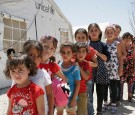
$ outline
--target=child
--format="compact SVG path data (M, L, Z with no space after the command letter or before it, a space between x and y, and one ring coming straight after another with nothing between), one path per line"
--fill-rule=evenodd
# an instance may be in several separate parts
M37 73L34 77L32 75L30 78L33 82L42 88L46 94L44 95L45 101L45 109L46 115L53 115L54 102L54 98L52 88L52 84L49 74L45 71L47 70L41 69L38 68ZM43 48L41 44L38 42L34 40L29 40L25 42L23 46L23 51L28 54L28 55L31 59L31 61L32 59L35 63L37 67L41 61L43 52Z
M60 68L56 62L55 64L55 57L53 56L57 47L57 43L58 43L57 39L51 36L43 36L40 40L41 45L42 43L43 49L43 56L42 63L40 63L38 67L42 69L43 68L48 72L51 77L52 80L55 75L56 75L61 78L62 78L63 81L67 82L67 79L61 71Z
M113 24L113 25L115 28L115 35L114 40L120 42L120 47L123 58L122 56L123 60L124 59L126 55L126 52L125 47L122 40L120 36L121 28L121 26L117 24ZM121 96L120 98L121 92L120 93L121 89L121 85L120 80L121 79L117 80L117 106L121 105L120 104Z
M64 74L68 80L68 81L70 88L71 94L68 100L68 105L66 109L68 115L76 115L77 107L77 98L80 86L80 71L78 66L76 66L76 64L70 60L73 58L75 52L75 48L73 43L69 42L64 42L66 43L61 44L60 49L60 53L63 60L62 65L61 63L61 68ZM61 110L62 112L62 108L59 108L59 112Z
M56 80L58 80L55 76L57 75L57 77L62 78L63 84L65 81L65 83L67 82L67 78L65 76L62 72L60 68L56 62L55 64L55 57L53 56L57 47L57 43L58 43L57 39L51 36L43 36L40 40L41 45L42 43L43 49L43 55L42 62L37 66L41 69L44 68L49 74L51 77L52 82L52 86L56 86L55 82L56 84L58 82L60 83L59 81L56 82ZM67 105L66 101L67 103L67 97L64 98L58 98L57 97L57 91L54 91L58 89L55 87L51 87L53 88L54 96L55 106L58 107L65 106ZM59 111L57 111L57 114L60 115ZM61 95L63 95L63 97L65 97L64 96L61 91Z
M7 115L15 114L22 115L26 114L40 115L45 115L44 98L44 91L38 86L29 80L29 76L32 75L32 76L35 75L37 70L36 67L35 63L25 54L19 54L15 56L8 60L8 64L6 67L5 73L7 77L15 81L16 84L11 88L8 90L7 95L9 99L9 103L7 113Z
M15 50L13 48L9 48L8 50L7 48L7 55L8 59L11 59L14 54L15 54Z
M106 67L105 66L105 61L109 60L109 52L107 51L107 47L105 43L101 42L101 39L102 33L100 29L98 24L94 23L93 23L88 26L88 33L90 41L90 46L94 48L96 50L98 65L95 69L94 67L92 72L94 80L96 84L97 100L97 115L102 115L102 106L104 94L104 90L105 84L106 86L109 82L109 79Z
M89 115L94 115L93 100L93 92L92 90L94 89L93 80L91 79L92 75L92 67L90 73L91 75L88 79L86 83L87 83L88 100L88 106L87 104L88 108L88 115L91 114ZM91 47L89 46L87 54L85 58L85 60L86 60L88 61L90 66L93 67L97 67L98 64L97 61L96 51ZM82 42L89 43L88 36L88 35L87 31L83 28L80 28L76 30L75 34L75 38L76 42Z
M123 87L124 81L126 81L128 85L128 101L131 102L132 100L132 91L133 83L133 79L135 72L135 51L134 47L132 43L133 35L131 33L127 32L123 34L122 39L124 43L127 54L123 61L123 75L121 77L121 98L123 98Z
M117 95L117 80L119 80L119 76L122 75L122 55L120 47L120 43L119 42L114 40L115 34L115 27L110 25L111 26L106 27L105 32L105 34L107 41L106 40L108 50L110 54L110 59L107 63L106 61L106 66L108 71L110 82L110 89L111 95L110 93L111 97L110 95L111 99L111 113L116 113L116 109ZM106 85L105 89L105 93L104 97L107 97L103 100L105 101L104 104L104 108L108 105L107 100L108 85L107 87Z
M80 84L80 88L78 96L78 101L77 105L78 109L77 114L80 115L88 115L87 108L87 96L86 83L86 79L87 81L89 77L91 79L92 76L90 74L91 68L88 61L85 60L85 58L88 52L88 47L87 43L83 42L77 42L75 45L77 50L76 53L76 60L80 68L81 78Z

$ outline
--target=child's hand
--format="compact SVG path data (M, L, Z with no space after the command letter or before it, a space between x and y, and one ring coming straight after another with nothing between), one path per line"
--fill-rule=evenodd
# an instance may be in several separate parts
M75 107L77 104L76 99L71 99L70 103L70 107Z

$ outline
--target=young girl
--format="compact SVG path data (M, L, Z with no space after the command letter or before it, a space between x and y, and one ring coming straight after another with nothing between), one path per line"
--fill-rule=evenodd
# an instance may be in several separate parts
M44 49L43 50L43 57L42 62L37 66L42 69L43 68L48 72L51 77L52 82L52 86L56 86L55 82L56 83L57 83L56 80L59 80L55 77L57 74L57 77L62 78L62 82L65 83L63 82L67 82L67 78L65 76L62 72L60 68L56 62L55 64L55 57L53 56L57 47L57 43L58 43L57 39L51 36L43 36L40 40L41 43ZM54 98L55 106L57 107L61 107L63 105L64 107L67 103L66 104L67 100L66 96L65 98L58 98L57 95L56 87L52 87L53 89L54 94ZM57 115L60 115L59 111L57 111Z
M128 85L128 101L131 102L132 100L132 94L133 80L135 72L135 51L134 47L132 43L133 35L131 33L127 32L123 34L122 39L124 43L127 54L123 61L123 75L121 77L121 98L123 98L123 87L124 81L126 81Z
M77 107L77 98L80 86L80 71L78 66L76 66L76 64L70 60L73 58L75 52L75 48L73 43L69 42L64 42L66 43L61 44L60 49L60 53L63 60L62 65L61 63L61 68L64 74L68 80L68 81L70 88L71 94L68 100L68 105L66 109L68 115L76 115ZM59 111L63 111L61 107L59 110Z
M80 84L80 88L78 96L78 100L77 107L78 108L77 113L79 115L88 115L87 108L87 96L86 83L86 79L87 81L89 77L91 79L92 76L90 74L91 68L88 61L85 60L85 58L87 54L88 50L88 46L87 43L83 42L77 42L75 45L77 50L76 53L76 61L78 64L80 68L81 78Z
M88 26L88 33L90 41L90 46L94 48L96 50L98 65L96 68L93 68L93 72L92 72L94 80L96 84L97 100L97 115L102 115L102 106L104 94L104 86L108 84L109 83L109 79L106 67L105 66L105 61L109 60L109 52L107 51L107 47L105 43L101 42L101 39L102 33L100 29L98 24L94 23L93 23Z
M16 84L11 88L9 90L7 93L7 95L9 99L9 104L7 112L7 115L16 114L22 115L26 114L40 115L45 115L44 98L44 91L38 86L29 80L29 76L32 75L32 76L35 75L37 70L36 67L35 63L25 54L18 54L7 61L8 64L7 64L5 72L6 76L11 79L15 81Z
M54 98L52 88L52 84L49 74L45 71L47 70L41 69L38 68L37 73L34 77L32 75L30 78L33 82L42 88L46 94L44 95L45 101L45 109L46 115L53 115L54 102ZM37 67L41 61L43 52L43 48L41 44L38 42L34 40L29 40L25 42L23 47L23 51L28 54L28 55L31 59L31 61L32 59L35 63Z
M63 81L67 82L67 80L63 73L61 72L60 68L56 62L55 64L55 57L53 56L57 47L57 43L58 43L57 39L51 36L43 36L40 40L41 45L42 43L43 49L43 56L42 63L40 63L38 67L42 69L43 68L48 72L51 77L52 80L55 75L56 75L61 78L62 78Z
M122 55L121 51L120 44L119 42L114 40L115 34L115 27L111 26L107 26L109 27L106 27L105 32L105 34L107 41L106 40L108 50L110 53L110 59L107 63L106 61L106 66L108 71L110 82L110 89L111 95L110 93L111 97L110 95L111 99L111 113L116 113L116 109L117 95L117 80L119 80L119 76L122 75ZM107 106L108 105L107 101L107 96L108 96L107 94L108 90L108 86L106 86L105 89L105 93L104 97L105 97L104 99L105 103L104 101L104 106Z
M86 83L87 83L88 100L88 106L87 104L88 108L88 115L94 115L93 100L93 92L92 90L94 89L93 80L91 79L92 75L92 67L90 73L91 74ZM87 54L85 58L85 60L86 60L88 61L90 66L93 67L97 67L98 64L97 61L96 51L94 50L95 49L89 46ZM76 30L75 34L75 38L76 42L82 42L89 43L88 36L88 35L87 31L83 28L80 28Z

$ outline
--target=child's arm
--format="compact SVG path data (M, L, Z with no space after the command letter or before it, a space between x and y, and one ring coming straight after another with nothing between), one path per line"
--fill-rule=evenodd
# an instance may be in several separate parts
M6 115L10 115L11 105L11 101L12 100L8 99L8 106Z
M118 57L119 69L118 68L119 75L120 77L123 73L122 74L123 70L123 57L121 48L121 44L119 42L117 45L117 51Z
M98 65L97 59L97 55L95 55L92 57L92 61L89 61L89 65L92 67L97 67Z
M83 80L88 80L88 79L90 75L90 70L86 69L88 70L83 70L83 69L76 61L76 64L79 68L80 70L81 78L85 79ZM89 66L86 68L89 68L90 65L86 63L87 65L84 66Z
M97 51L96 55L97 53L97 57L98 55L101 59L102 57L102 60L107 61L107 56Z
M67 79L61 70L60 69L57 73L56 71L56 75L61 78L63 78L61 79L65 82L67 82Z
M80 80L75 80L75 88L73 96L70 102L70 107L73 107L77 105L76 98L77 98L80 87Z
M52 89L52 85L50 84L46 86L45 85L46 94L48 102L48 115L53 115L54 109L54 97Z
M45 108L44 99L44 95L39 95L41 96L37 97L36 102L37 107L38 115L45 115Z
M122 54L123 58L125 58L127 54L123 41L121 41L120 44Z

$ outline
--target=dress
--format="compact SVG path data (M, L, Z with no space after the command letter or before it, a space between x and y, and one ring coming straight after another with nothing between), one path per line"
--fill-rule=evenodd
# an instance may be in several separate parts
M44 91L38 86L32 82L29 82L31 83L27 86L22 88L18 88L16 84L11 88L8 90L7 95L10 98L11 102L11 106L10 115L38 115L37 107L36 103L36 99L40 96L44 94Z
M97 56L98 66L99 67L93 68L93 73L92 71L93 75L94 81L95 82L98 84L105 84L109 83L109 78L108 73L106 68L105 63L99 56ZM107 45L104 43L100 41L91 41L90 44L91 48L92 47L100 53L102 53L108 57L109 57L109 52L107 50Z
M111 80L119 80L118 69L119 65L118 61L117 48L117 44L120 42L115 41L111 44L107 44L108 51L110 52L110 60L106 62L106 66L108 71L110 81Z

